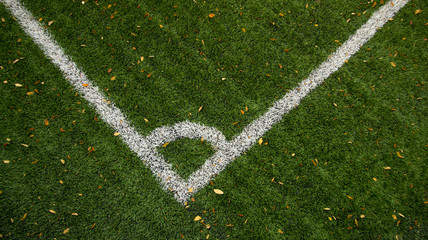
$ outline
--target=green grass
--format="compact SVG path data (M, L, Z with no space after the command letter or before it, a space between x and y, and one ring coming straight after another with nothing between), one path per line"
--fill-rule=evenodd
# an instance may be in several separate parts
M428 237L427 215L427 146L426 41L427 5L425 1L412 1L346 64L303 100L301 104L263 136L264 145L255 145L232 163L184 206L178 204L171 194L163 190L153 175L114 133L68 83L14 20L4 6L0 7L0 79L0 161L0 234L11 239L30 237L66 239L199 239L247 239L376 239L424 239ZM315 2L283 1L206 1L130 1L117 4L111 1L60 1L24 0L26 7L45 25L65 51L125 114L144 136L158 127L188 120L215 127L230 139L269 108L273 102L299 83L367 20L368 16L382 4L353 1L345 4L332 0ZM213 152L206 141L182 139L159 150L185 178ZM221 189L225 195L216 195L212 189ZM204 223L192 221L197 216L203 217ZM417 8L424 11L416 15Z

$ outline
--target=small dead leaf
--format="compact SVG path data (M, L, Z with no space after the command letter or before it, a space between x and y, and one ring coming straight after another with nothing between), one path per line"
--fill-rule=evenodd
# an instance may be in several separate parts
M219 189L214 189L214 192L219 195L221 195L225 193Z
M81 84L85 87L86 87L90 85L86 83L87 84Z
M48 26L52 25L55 21L49 21L48 24Z
M64 230L63 233L63 234L67 234L69 232L70 228L68 228Z
M144 121L146 122L150 121L148 119L144 118Z
M353 198L351 196L347 195L348 198L352 200Z
M61 159L60 158L60 162L64 165L65 164L65 160Z
M93 229L95 227L96 223L94 223L91 227L90 229Z
M116 76L113 76L113 78L112 76L110 80L114 81L116 78Z
M196 216L194 219L194 221L200 221L202 218L200 216Z
M208 15L210 16L208 17L212 18L216 15L213 13L212 13Z
M167 142L163 144L162 147L166 147L169 143L170 142Z
M149 78L151 78L152 74L151 73L146 76Z
M423 11L421 9L417 9L415 12L415 15L419 14Z
M24 85L17 83L14 85L17 87L22 87Z
M78 216L78 213L73 213L70 215L77 216Z
M27 92L28 97L29 96L34 94L34 92Z
M115 132L114 135L115 136L119 136L121 134L119 132Z
M53 210L49 210L50 213L56 214L57 213Z
M391 61L391 65L394 67L396 67L396 64L392 62Z
M108 71L108 73L111 73L112 72L112 68L109 68Z
M263 141L263 139L261 137L258 141L259 145L262 145Z
M2 161L6 164L9 164L10 162L10 160L4 160Z
M324 208L325 211L330 211L332 209L328 208Z
M187 190L190 192L194 192L192 191L195 189L191 188Z
M242 28L242 31L245 33L246 32L245 28Z
M396 152L398 157L400 158L404 158L398 151Z
M65 183L61 180L59 180L60 184L61 184Z
M390 170L392 168L390 167L382 167L386 170Z
M21 59L18 59L14 60L12 64L18 63L17 62Z
M201 106L198 110L199 113L201 110L202 110L203 106Z
M278 233L283 234L283 231L279 229L278 228Z
M245 114L246 113L242 110L240 110L241 114Z
M44 122L47 127L49 124L49 123L48 119L45 119Z
M397 216L393 214L392 217L394 220L397 220Z
M20 217L21 222L22 221L24 221L28 214L26 212L21 219Z

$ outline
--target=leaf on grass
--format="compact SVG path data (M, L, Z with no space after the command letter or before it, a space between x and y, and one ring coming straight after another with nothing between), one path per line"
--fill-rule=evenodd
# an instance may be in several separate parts
M115 136L119 136L121 134L119 132L115 132L114 135Z
M192 191L195 189L191 188L187 190L190 192L194 192Z
M262 145L263 141L263 139L261 137L258 141L259 145Z
M65 164L65 160L61 159L60 158L60 162L64 165Z
M17 62L21 59L18 59L14 60L12 64L18 63Z
M421 9L417 9L415 12L415 15L419 14L423 11Z
M391 61L391 65L394 67L396 67L396 64L392 62Z
M219 195L221 195L225 193L219 189L214 189L214 192Z
M68 233L70 228L68 228L64 230L63 233L63 234L67 234Z
M78 213L73 213L70 215L77 216L78 216Z
M116 76L112 76L114 77L111 77L110 81L111 79L112 81L116 79Z
M48 119L46 119L45 118L44 123L47 127L49 124L49 123Z
M199 113L201 110L202 110L203 106L201 106L198 110Z
M24 85L17 83L14 85L17 87L22 87Z
M48 26L52 25L55 21L49 21L48 24Z
M34 94L34 92L27 92L28 97L29 96Z
M245 28L242 28L242 31L245 33L246 32Z
M53 210L49 210L50 213L56 214L57 213Z
M283 231L279 229L278 228L278 233L283 234Z
M392 168L390 167L382 167L386 170L390 170Z
M112 72L112 68L109 68L108 71L108 73L111 73Z
M404 158L398 151L396 152L398 157L400 158Z
M395 220L397 220L396 214L395 216L393 213L392 218Z
M245 114L246 113L242 110L240 110L241 114Z
M210 16L208 17L212 18L216 15L213 13L212 13L208 15Z
M348 198L352 200L353 198L351 196L347 195Z
M202 218L200 216L196 216L194 219L194 221L200 221Z
M162 147L166 147L169 143L170 142L167 142L163 144Z
M21 222L22 221L24 221L28 214L26 212L21 219L20 217Z
M85 87L86 87L90 84L85 83L87 84L81 84Z
M4 160L2 161L6 164L9 164L10 162L10 160Z

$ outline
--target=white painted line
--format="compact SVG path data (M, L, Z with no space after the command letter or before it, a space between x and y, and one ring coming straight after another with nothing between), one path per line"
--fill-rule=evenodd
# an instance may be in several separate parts
M97 86L88 80L86 76L55 41L52 37L24 7L18 0L0 0L11 12L25 31L43 51L46 56L61 70L64 76L96 110L100 117L116 131L120 133L122 139L140 158L160 180L164 187L174 192L174 197L181 203L185 203L190 196L205 186L213 177L221 172L231 162L247 150L274 125L280 121L283 115L299 105L301 100L310 92L336 71L349 59L390 19L403 7L407 4L408 0L393 0L387 3L374 13L370 19L335 52L294 89L286 94L283 98L275 102L271 108L263 115L244 128L241 134L230 141L226 140L223 134L215 128L187 121L178 123L171 127L162 127L155 129L148 137L141 136L126 119L123 113L112 103L108 103L105 96L99 91ZM156 150L156 148L166 142L170 142L180 138L203 138L211 143L216 150L215 154L206 161L203 166L193 173L188 180L182 179ZM88 84L85 88L84 84Z

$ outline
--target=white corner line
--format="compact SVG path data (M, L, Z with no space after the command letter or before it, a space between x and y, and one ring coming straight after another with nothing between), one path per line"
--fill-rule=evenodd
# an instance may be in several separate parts
M190 196L202 188L216 175L225 169L227 165L246 151L261 137L277 123L281 121L283 115L287 113L299 105L302 99L342 66L348 60L368 41L375 35L376 31L386 23L403 7L407 4L409 0L393 0L380 7L370 18L367 22L326 60L322 63L304 80L300 84L281 99L275 102L267 112L244 128L242 133L228 142L222 133L215 128L187 121L178 123L171 127L166 126L155 129L149 136L145 137L138 133L128 121L123 113L113 103L109 103L106 97L93 82L89 80L84 72L64 52L48 32L18 0L0 0L18 21L22 28L42 50L49 60L61 70L66 80L92 105L103 120L116 131L120 133L120 137L129 147L158 178L165 189L172 191L177 201L184 204ZM186 180L182 179L172 168L171 164L167 163L163 157L157 153L156 148L166 142L170 142L180 138L203 138L211 143L216 151L205 163Z

